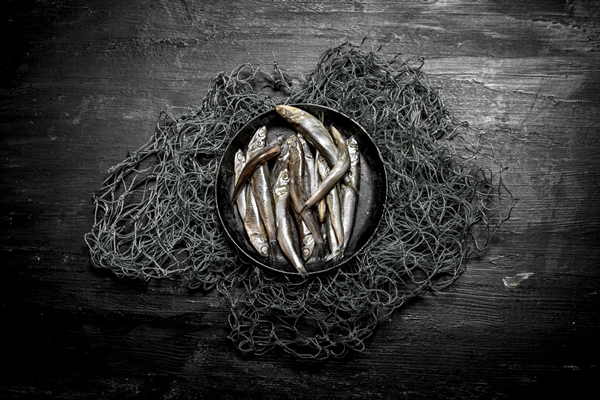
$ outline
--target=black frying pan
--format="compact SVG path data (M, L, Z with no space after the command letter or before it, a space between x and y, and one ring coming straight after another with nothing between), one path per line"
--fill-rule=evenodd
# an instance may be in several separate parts
M328 129L332 124L346 137L354 136L359 146L361 171L359 197L356 219L351 239L342 259L335 262L331 260L327 262L309 260L305 266L309 275L336 268L347 262L367 244L374 234L380 222L386 201L387 183L385 168L378 149L367 132L353 120L339 112L330 108L311 104L296 104L292 106L303 109L320 119ZM217 213L227 236L243 255L253 262L269 269L284 273L298 274L291 264L282 256L271 264L254 249L248 238L235 204L230 202L234 184L234 156L238 149L246 151L247 145L257 129L264 125L268 132L267 143L281 135L286 137L296 134L295 129L273 109L252 119L235 135L227 147L218 167L216 182L216 195ZM272 168L275 161L271 160L268 167Z

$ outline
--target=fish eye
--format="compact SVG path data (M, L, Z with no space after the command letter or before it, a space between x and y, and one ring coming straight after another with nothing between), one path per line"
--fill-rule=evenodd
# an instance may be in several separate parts
M265 255L265 257L268 253L268 246L262 246L260 250L261 254Z

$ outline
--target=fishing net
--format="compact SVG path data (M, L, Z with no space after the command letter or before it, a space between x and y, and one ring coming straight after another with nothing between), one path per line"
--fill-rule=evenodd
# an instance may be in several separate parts
M229 307L230 339L241 352L260 355L277 348L301 358L327 359L362 350L377 326L408 300L429 291L441 290L452 284L464 270L471 251L484 249L495 230L508 218L516 201L501 181L503 168L485 135L453 117L421 71L423 60L384 59L377 50L364 51L361 45L346 43L325 52L311 74L294 78L278 65L241 65L230 73L221 72L214 77L200 106L193 109L171 109L161 112L154 135L145 145L111 168L94 198L96 208L94 228L85 236L93 266L112 270L117 276L144 279L178 277L193 290L219 290ZM343 267L302 279L265 270L242 259L227 241L217 217L214 184L218 163L233 135L252 118L285 103L311 103L331 107L353 118L367 130L381 151L389 183L384 215L372 242Z

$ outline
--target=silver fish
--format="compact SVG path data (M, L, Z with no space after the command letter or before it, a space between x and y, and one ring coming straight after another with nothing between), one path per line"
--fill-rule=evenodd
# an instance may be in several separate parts
M275 207L277 230L277 238L279 245L288 259L301 276L307 277L308 275L301 258L297 253L293 242L292 231L288 213L290 194L290 175L287 168L283 168L280 172L273 190L273 195L275 203Z
M245 163L245 158L244 154L242 150L238 150L235 155L234 160L234 185L239 180L239 176L242 170ZM246 187L244 186L241 190L241 192L236 201L238 211L242 220L244 220L246 212L246 194L245 196Z
M245 191L246 211L244 219L244 226L251 243L261 256L268 257L269 253L269 246L266 232L259 213L258 204L256 201L253 190L251 188Z
M298 140L301 145L303 151L305 162L306 167L305 169L306 173L305 177L306 189L306 193L307 197L311 197L316 190L318 185L318 177L317 179L318 172L315 166L315 159L310 148L308 144L301 134L299 133L295 136L297 136Z
M329 211L328 216L328 223L331 225L336 237L336 242L339 244L343 243L344 239L344 233L342 224L341 207L337 186L335 184L329 191L326 196L326 204ZM327 177L329 173L329 167L323 157L319 156L317 160L320 175L323 179Z
M269 256L273 261L277 254L277 230L275 218L275 210L274 201L271 189L268 166L264 163L253 173L251 180L251 185L254 196L257 202L260 216L266 231L269 244Z
M315 244L314 236L310 232L307 227L306 227L306 231L301 243L302 257L304 261L308 261L314 252Z
M338 157L338 150L330 134L323 124L316 117L301 109L292 106L284 105L279 105L275 107L277 113L281 116L297 129L325 158L330 166L334 165Z
M308 228L306 224L302 219L296 212L292 212L298 229L298 233L301 250L301 257L305 263L312 255L314 251L315 243L314 238L311 232Z
M326 261L339 259L341 256L341 248L336 236L336 234L333 228L330 214L328 214L325 220L324 228L328 243L330 251L330 254L326 257Z
M277 255L277 237L275 217L274 204L270 188L269 170L266 162L262 162L255 167L249 178L251 183L250 187L257 205L258 212L266 233L269 248L268 255L272 260ZM267 129L263 126L256 131L249 143L246 158L248 164L267 152L270 147L277 150L275 155L279 154L283 142L281 138L277 138L273 143L266 144L267 134ZM245 167L242 173L247 172Z
M267 130L266 126L261 126L255 133L252 137L248 145L247 154L248 158L251 158L257 151L265 146L267 138Z
M271 186L274 187L280 172L282 168L287 168L288 165L290 152L289 153L290 142L292 141L292 137L289 137L282 145L278 156L271 172Z
M344 240L341 247L341 254L342 256L348 245L351 236L355 221L360 185L360 164L359 147L354 137L348 138L348 149L350 157L350 167L348 173L350 184L342 184L340 193L342 205L341 207L342 219L342 223L344 234Z
M266 165L266 162L279 154L283 141L282 137L277 139L261 148L250 152L250 156L246 155L246 162L240 174L238 181L235 183L231 201L233 203L237 198L243 186L259 167Z
M344 151L343 147L347 145L347 143L345 143L345 139L341 132L332 125L331 124L330 129L334 143L335 143L338 150L338 158ZM342 179L343 179L344 183L350 184L348 183L350 183L348 175L344 175Z
M317 171L313 154L308 144L302 135L299 133L296 135L302 148L306 167L305 169L306 173L304 177L305 181L305 192L307 197L310 197L317 187L318 183ZM305 262L311 257L314 251L315 243L314 237L304 222L299 218L301 222L299 225L300 239L302 251L302 257Z
M326 213L326 202L323 197L317 204L319 222L323 223L325 221ZM315 167L316 186L314 190L311 192L311 196L315 194L319 184L321 180L318 172L319 162L315 161L314 167ZM320 154L317 150L315 154L315 160L319 160L318 159Z
M306 188L304 180L306 167L301 145L297 139L290 143L290 149L289 172L291 178L290 187L290 198L294 209L300 216L305 223L312 234L315 242L314 253L317 258L322 259L324 252L324 242L317 219L313 212L310 208L303 208L306 198L305 188Z
M330 129L332 136L332 138L337 148L339 149L339 147L345 139L344 138L342 134L332 125L331 124Z
M325 199L321 199L318 203L318 209L317 207L319 222L323 223L325 219L326 215L327 208Z
M326 177L321 176L321 181L315 193L308 199L304 205L305 208L311 207L327 195L332 188L344 177L350 166L350 157L349 155L346 141L342 140L340 144L340 156Z

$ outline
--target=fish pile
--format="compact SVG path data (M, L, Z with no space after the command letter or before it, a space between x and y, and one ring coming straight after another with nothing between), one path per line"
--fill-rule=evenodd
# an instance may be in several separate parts
M332 125L329 131L318 118L302 109L285 105L279 105L274 108L295 130L296 134L286 138L280 136L267 144L267 129L264 125L256 131L248 144L246 151L237 150L234 159L234 188L231 200L236 205L251 244L261 256L267 258L272 265L277 258L280 250L301 276L307 276L306 263L312 259L318 261L341 260L349 242L354 225L358 200L360 177L360 166L358 145L354 137L346 138ZM296 225L296 236L292 225Z

